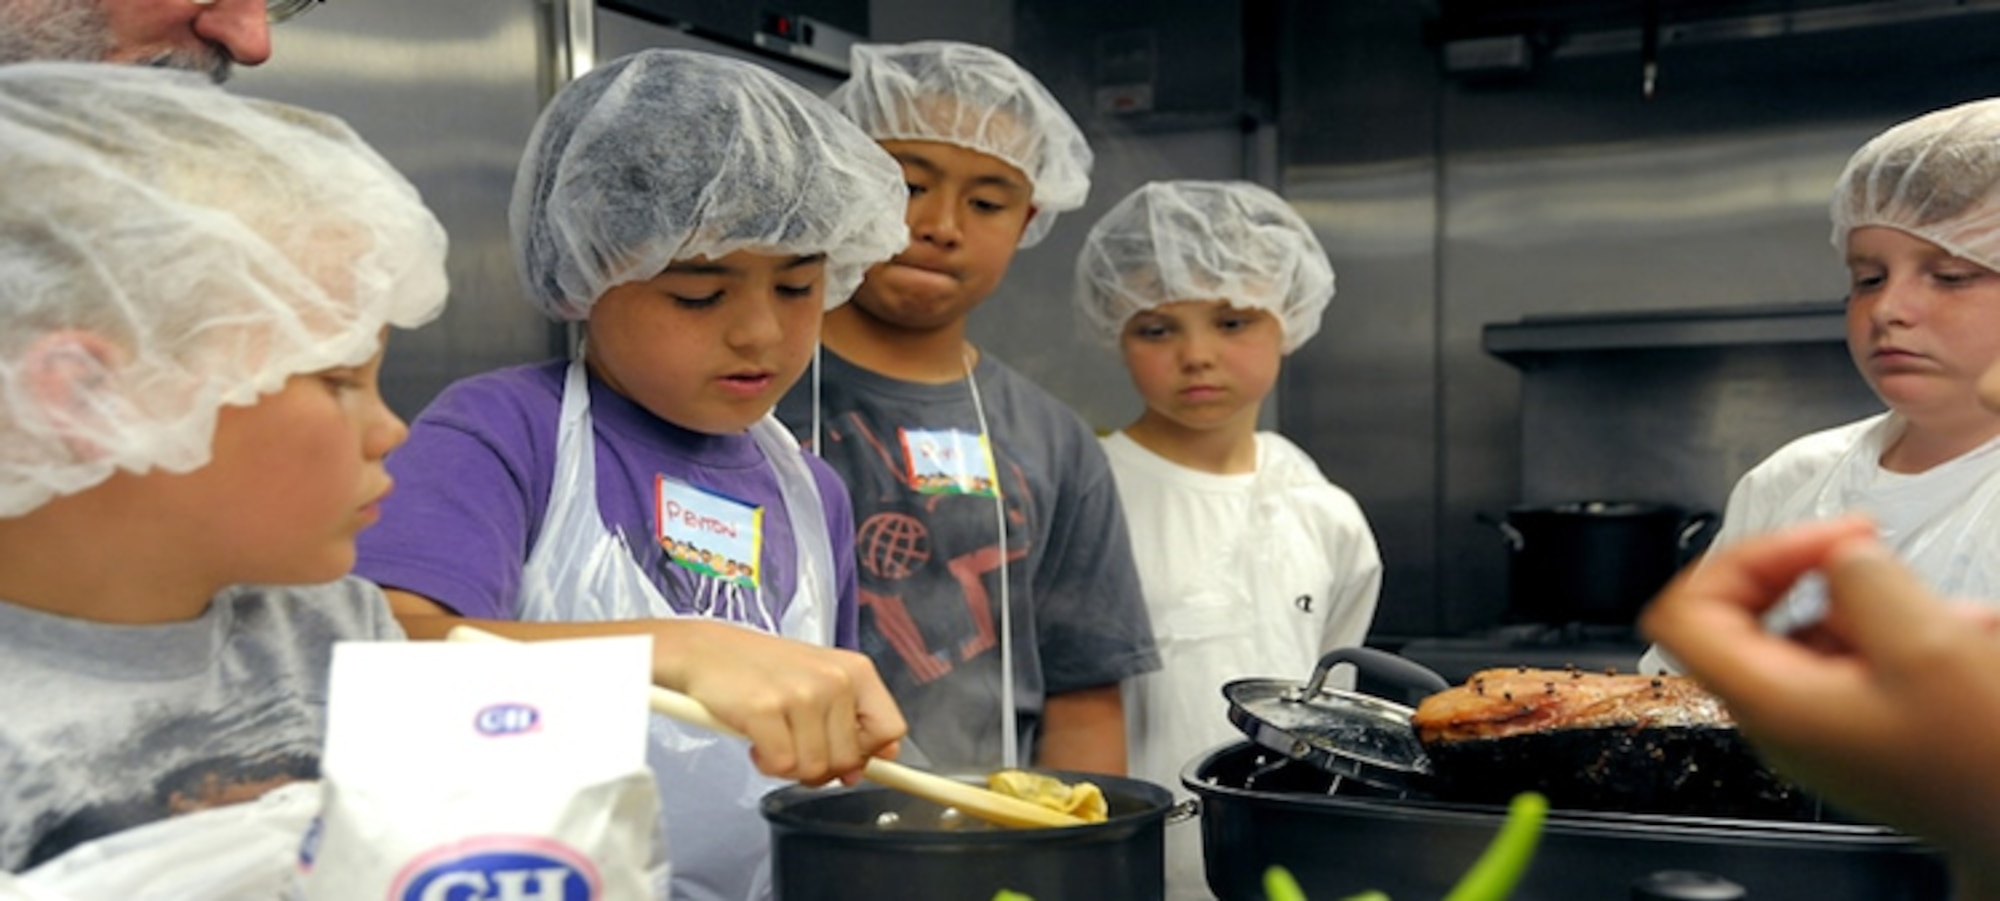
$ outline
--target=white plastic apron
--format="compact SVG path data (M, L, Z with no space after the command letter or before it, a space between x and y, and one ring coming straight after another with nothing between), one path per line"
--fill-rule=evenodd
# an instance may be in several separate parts
M1779 524L1822 520L1853 512L1866 512L1877 520L1880 537L1935 590L1949 596L1982 600L2000 606L2000 562L1988 559L2000 517L2000 438L1916 477L1884 478L1879 473L1881 455L1906 426L1896 417L1888 415L1864 431L1835 464L1783 502L1766 520ZM1781 604L1783 611L1769 614L1781 622L1814 620L1825 600L1809 585L1796 588Z
M768 829L756 807L762 795L787 783L757 773L746 744L655 715L651 718L649 760L657 781L673 874L673 898L697 901L741 901L771 897ZM618 537L604 526L597 504L594 444L584 363L580 353L567 370L559 423L555 479L539 538L524 567L519 617L527 621L604 621L678 617ZM835 606L832 548L817 486L793 437L768 415L749 431L775 473L796 546L798 566L795 594L777 627L780 635L822 646L832 644Z

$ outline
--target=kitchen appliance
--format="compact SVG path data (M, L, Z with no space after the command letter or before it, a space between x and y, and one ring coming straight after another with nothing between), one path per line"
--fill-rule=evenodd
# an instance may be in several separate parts
M1208 884L1220 900L1262 899L1262 873L1273 864L1290 869L1310 898L1341 898L1369 889L1397 898L1442 898L1477 857L1505 819L1505 808L1404 798L1355 780L1345 780L1247 741L1221 747L1187 764L1181 781L1198 798ZM1913 839L1881 827L1839 823L1746 820L1550 810L1536 857L1514 895L1514 901L1624 901L1640 881L1666 871L1695 871L1742 887L1753 901L1943 901L1949 884L1942 857Z
M1167 789L1142 780L1054 770L1035 770L1068 781L1088 780L1100 786L1110 807L1107 821L1069 827L1003 830L966 820L929 801L874 785L820 789L793 786L767 794L761 804L772 833L772 875L777 901L856 901L892 898L987 901L1003 888L1040 899L1085 898L1106 901L1156 901L1164 895L1164 828L1193 816L1191 805L1176 808Z

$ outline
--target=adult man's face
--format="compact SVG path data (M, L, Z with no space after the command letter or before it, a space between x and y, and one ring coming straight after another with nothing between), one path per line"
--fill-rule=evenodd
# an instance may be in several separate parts
M0 0L0 63L39 60L100 61L169 67L201 72L218 82L226 80L233 64L258 65L270 57L269 27L263 0L217 0L203 5L192 0Z

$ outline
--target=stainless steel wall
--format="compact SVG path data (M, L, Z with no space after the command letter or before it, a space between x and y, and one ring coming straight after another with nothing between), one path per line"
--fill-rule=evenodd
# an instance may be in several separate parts
M546 92L554 62L544 4L538 0L338 0L273 30L275 56L265 67L239 70L231 88L341 115L415 184L449 232L451 297L439 323L392 337L383 375L385 397L401 415L412 416L451 380L482 370L548 356L559 347L543 316L522 299L508 246L506 207L518 158Z
M693 50L744 59L778 72L823 96L840 83L841 77L823 70L781 60L770 55L720 43L669 26L600 7L595 16L595 50L600 60L607 60L649 48L664 48Z
M1836 343L1575 356L1528 375L1481 350L1483 328L1538 313L1605 313L1838 299L1845 274L1827 240L1826 195L1846 156L1874 131L1923 111L2000 91L2000 47L1988 39L2000 22L1992 13L1663 48L1657 96L1641 97L1638 51L1551 58L1525 78L1495 83L1449 79L1421 37L1426 3L1296 4L1288 7L1284 118L1285 190L1319 228L1341 280L1323 335L1296 354L1284 379L1282 426L1358 497L1376 527L1388 568L1377 632L1387 636L1466 632L1495 622L1504 603L1504 555L1493 533L1474 514L1578 495L1644 495L1718 508L1734 476L1789 436L1876 409Z

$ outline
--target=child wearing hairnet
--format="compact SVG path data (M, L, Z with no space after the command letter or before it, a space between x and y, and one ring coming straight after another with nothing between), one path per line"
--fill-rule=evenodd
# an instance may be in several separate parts
M1939 111L1888 129L1857 151L1836 183L1831 205L1833 247L1843 254L1850 276L1846 339L1857 369L1889 411L1795 440L1743 475L1730 495L1716 547L1785 525L1861 512L1878 522L1882 540L1937 590L1948 595L2000 599L2000 413L1980 404L1978 380L2000 357L2000 122L2000 107L1988 100ZM1824 599L1808 584L1769 614L1779 630L1815 619ZM1642 670L1676 669L1674 661L1654 648L1641 661Z
M1897 534L1861 515L1794 524L1720 547L1666 588L1641 619L1642 628L1728 705L1752 742L1782 772L1848 810L1920 835L1945 852L1954 872L1954 900L1988 901L2000 898L2000 722L2000 595L1969 589L1940 589L1936 573L1896 560ZM1835 191L1835 235L1854 272L1854 303L1871 307L1925 302L1955 306L1954 340L2000 343L2000 100L1988 99L1930 113L1890 129L1857 152ZM1829 615L1798 635L1773 633L1766 619L1798 579L1814 571L1823 574ZM1951 356L1984 407L2000 414L2000 354L1991 354L1982 371L1972 356ZM1921 345L1934 368L1945 367L1941 338ZM1979 538L1994 537L1997 525L1988 519L1969 525Z
M1102 438L1124 506L1162 668L1124 683L1132 774L1178 791L1180 770L1203 752L1240 736L1229 722L1221 685L1238 678L1310 673L1324 652L1364 642L1377 601L1383 571L1371 530L1353 497L1327 480L1309 456L1281 435L1256 429L1261 404L1276 382L1283 358L1313 336L1335 288L1334 270L1307 223L1272 191L1244 182L1168 181L1144 184L1108 211L1089 231L1077 261L1074 300L1084 330L1120 352L1145 408L1133 423ZM1197 834L1179 829L1167 856L1168 898L1209 898Z
M950 42L855 46L851 78L828 97L899 162L908 187L909 248L870 270L851 302L828 313L816 375L785 400L780 415L846 478L854 496L862 598L861 639L910 722L912 750L933 767L964 772L1025 765L1121 774L1127 763L1118 683L1157 665L1114 483L1092 433L1071 409L966 339L966 317L995 291L1017 249L1039 242L1059 214L1084 203L1092 156L1079 129L1041 83L1009 58L988 48Z
M563 88L539 118L520 166L509 220L526 293L554 320L581 324L585 338L575 358L505 369L455 383L422 412L391 468L404 487L385 505L383 525L363 543L359 572L384 586L412 637L437 637L461 620L520 639L638 633L653 637L655 680L691 695L750 738L750 745L655 717L648 755L659 784L675 898L747 899L769 894L768 834L755 802L783 778L815 783L858 771L870 755L894 756L903 720L856 644L851 509L841 480L767 415L810 362L824 305L843 301L868 267L904 246L904 189L894 161L835 110L801 88L752 63L685 51L649 50L609 62Z
M0 871L24 871L94 839L169 817L256 798L288 782L317 779L331 650L335 640L403 638L377 588L348 575L360 533L391 486L383 458L408 432L377 392L386 329L418 327L438 314L446 296L444 231L409 184L338 120L278 104L236 98L192 74L92 63L20 63L0 73L0 441L0 759Z

